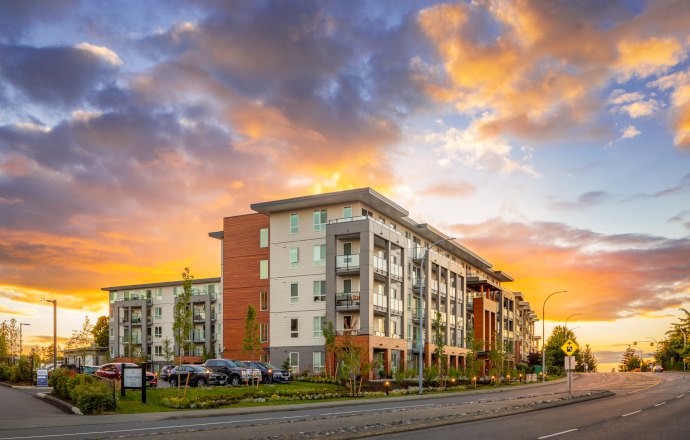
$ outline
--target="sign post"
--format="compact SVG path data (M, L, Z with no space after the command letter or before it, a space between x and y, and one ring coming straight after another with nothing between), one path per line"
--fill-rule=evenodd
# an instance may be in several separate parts
M575 358L574 354L580 347L572 339L568 339L564 345L560 348L566 353L565 362L565 367L567 371L568 377L568 386L569 394L571 394L572 386L572 372L575 368Z
M126 364L121 364L122 380L121 394L124 398L126 389L134 389L141 390L142 396L142 403L146 403L146 363L144 362L139 366L126 366Z

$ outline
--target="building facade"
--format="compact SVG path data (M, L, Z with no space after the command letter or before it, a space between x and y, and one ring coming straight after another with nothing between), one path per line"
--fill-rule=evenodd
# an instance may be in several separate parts
M176 357L180 355L179 349L173 342L173 311L182 290L182 280L158 283L107 287L100 289L109 292L109 343L110 357L117 362L128 362L132 353L145 354L153 371L158 371L164 363L163 343L166 339L170 340ZM183 354L183 361L187 363L200 363L205 348L207 353L221 353L223 337L223 297L221 288L221 278L194 279L192 299L188 305L192 310L194 329L188 340L194 343L194 349Z

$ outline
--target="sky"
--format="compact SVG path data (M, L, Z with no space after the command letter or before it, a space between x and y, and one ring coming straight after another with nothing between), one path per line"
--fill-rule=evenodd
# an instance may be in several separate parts
M93 320L107 312L107 295L100 287L178 279L187 265L197 278L220 275L220 244L206 235L221 228L222 217L248 213L250 203L370 186L408 209L415 220L435 225L516 278L509 288L523 292L541 318L542 302L551 291L566 290L546 303L546 332L570 318L580 343L589 343L607 372L632 340L660 339L690 300L690 1L481 0L444 3L429 1L146 1L4 1L0 1L0 320L15 318L26 323L26 344L44 344L52 335L52 309L39 300L58 299L58 334L66 339L87 315Z

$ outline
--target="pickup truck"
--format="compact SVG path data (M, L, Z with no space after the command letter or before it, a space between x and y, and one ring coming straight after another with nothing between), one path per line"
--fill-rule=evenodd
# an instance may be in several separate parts
M261 379L261 371L258 369L251 369L246 367L242 362L226 359L212 359L205 362L204 366L215 372L222 373L227 376L227 383L234 386L239 385L248 381L259 382Z

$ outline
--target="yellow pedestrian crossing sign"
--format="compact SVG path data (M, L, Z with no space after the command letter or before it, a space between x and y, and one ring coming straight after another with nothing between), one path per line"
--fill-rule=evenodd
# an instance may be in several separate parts
M573 355L579 348L579 347L572 339L568 339L568 340L561 348L568 356Z

